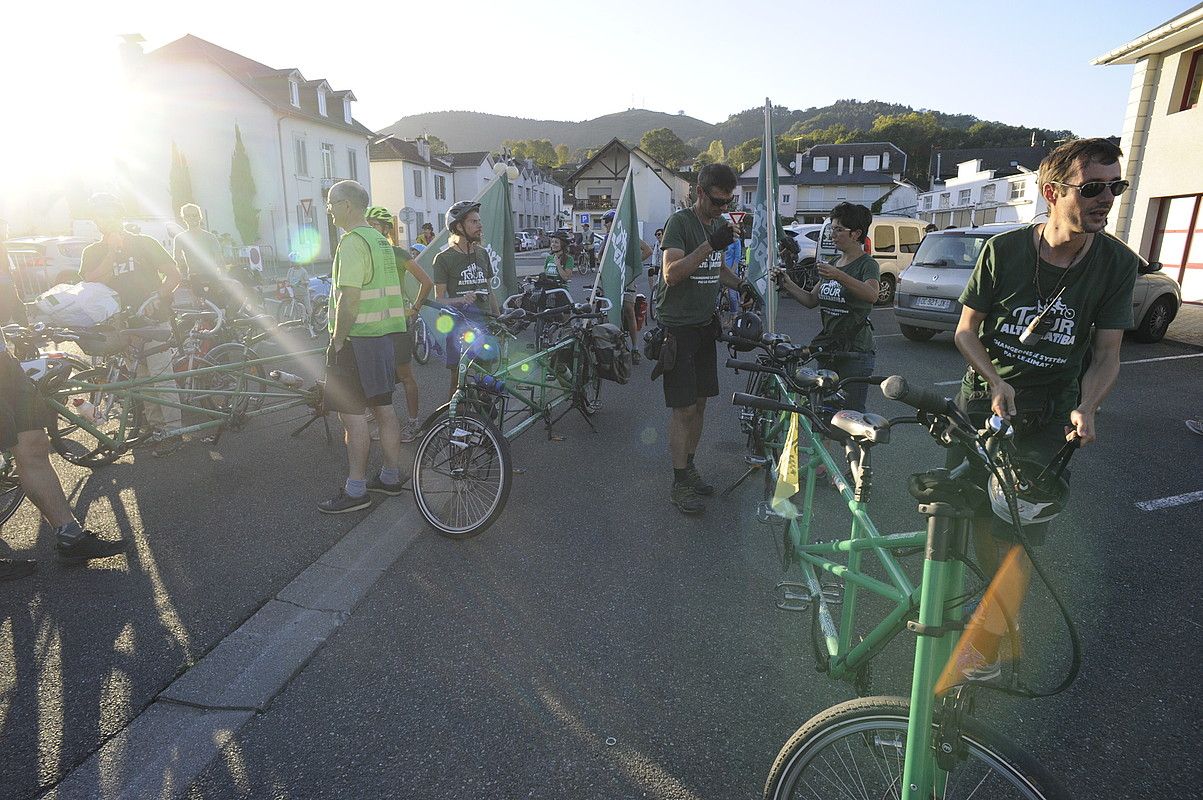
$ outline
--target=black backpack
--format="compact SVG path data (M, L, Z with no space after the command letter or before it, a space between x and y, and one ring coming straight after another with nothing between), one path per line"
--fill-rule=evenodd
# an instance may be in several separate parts
M616 325L609 323L594 325L591 330L592 340L592 352L596 368L601 378L621 384L628 383L632 369L632 358L628 335Z

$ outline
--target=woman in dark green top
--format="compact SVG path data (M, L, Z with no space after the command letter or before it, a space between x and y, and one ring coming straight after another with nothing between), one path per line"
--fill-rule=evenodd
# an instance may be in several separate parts
M551 235L549 246L550 251L545 261L543 275L559 281L566 284L570 279L575 267L574 259L568 254L569 237L567 233L557 231Z
M830 212L832 239L841 254L833 264L819 262L820 282L810 291L804 290L790 279L784 270L773 270L778 285L806 308L820 308L823 329L812 341L811 346L853 353L857 355L834 359L829 366L843 378L872 375L875 364L875 352L869 315L878 296L880 270L878 263L864 252L864 242L873 215L864 205L841 203ZM844 389L850 410L865 411L867 384L852 384Z

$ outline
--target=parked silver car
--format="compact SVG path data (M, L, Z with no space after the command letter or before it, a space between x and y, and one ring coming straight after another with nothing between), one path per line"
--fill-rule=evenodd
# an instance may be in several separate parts
M83 249L94 240L90 238L73 236L36 236L9 239L4 244L14 267L14 276L20 296L27 301L57 283L76 280L81 261Z
M914 341L927 341L940 331L955 331L962 309L959 299L977 262L978 256L987 240L994 236L1024 226L1016 223L999 223L970 228L960 228L929 232L922 241L909 267L902 272L894 301L895 313L903 335ZM1181 305L1181 289L1174 280L1160 272L1160 263L1149 263L1140 257L1140 268L1133 294L1133 338L1141 342L1156 342L1162 339Z

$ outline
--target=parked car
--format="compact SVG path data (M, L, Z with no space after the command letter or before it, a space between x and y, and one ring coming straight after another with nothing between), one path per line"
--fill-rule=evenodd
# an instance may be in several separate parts
M908 269L903 272L894 301L895 313L904 336L914 341L927 341L939 332L955 330L962 308L959 300L985 243L992 236L1025 226L1014 223L996 223L973 228L960 228L930 232L923 240ZM1133 338L1141 342L1156 342L1162 339L1181 305L1181 289L1173 279L1161 273L1161 263L1151 264L1138 256L1140 267L1133 293Z
M57 283L72 282L77 279L83 249L94 240L86 237L66 236L43 236L39 237L20 237L7 240L4 245L13 263L15 279L18 291L24 300L28 300Z
M897 285L898 277L909 265L923 238L927 224L925 221L902 217L876 216L870 227L866 251L876 260L880 268L878 305L888 305L893 300ZM829 236L823 237L824 224L788 225L787 231L797 231L800 236L815 242L817 254L838 255ZM808 266L800 253L799 262L800 269Z
M549 236L545 229L534 227L520 229L519 233L527 234L534 238L535 248L545 248L549 246Z

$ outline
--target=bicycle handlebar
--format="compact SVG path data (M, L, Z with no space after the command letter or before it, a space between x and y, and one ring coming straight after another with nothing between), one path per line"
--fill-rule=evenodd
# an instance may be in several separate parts
M735 392L732 396L732 403L736 405L757 408L770 411L791 412L807 414L805 410L794 405L750 394L739 392Z
M881 384L882 393L886 398L908 405L917 410L933 414L959 416L955 405L948 399L940 395L932 389L911 387L903 376L895 375L883 380Z

